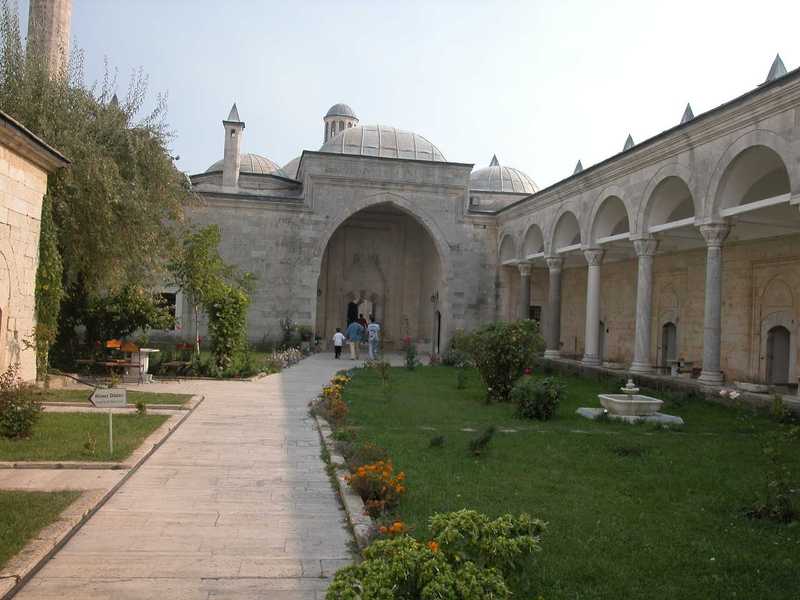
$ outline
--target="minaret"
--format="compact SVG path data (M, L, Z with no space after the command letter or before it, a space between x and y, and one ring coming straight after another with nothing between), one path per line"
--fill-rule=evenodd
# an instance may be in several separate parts
M29 7L27 50L29 56L40 56L44 59L47 70L51 77L63 72L67 65L69 59L71 27L72 0L30 0Z
M245 127L245 123L241 120L235 103L234 103L229 114L227 119L222 122L224 127L225 133L223 164L223 187L237 187L240 169L241 159L241 153L240 153L242 133Z
M345 129L358 126L359 121L352 108L346 104L339 103L332 106L327 112L323 119L325 128L324 133L324 141L326 142Z

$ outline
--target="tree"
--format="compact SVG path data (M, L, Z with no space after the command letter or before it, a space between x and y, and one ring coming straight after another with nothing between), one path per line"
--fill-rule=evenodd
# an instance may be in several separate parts
M246 337L246 312L250 301L248 293L252 280L252 275L248 273L240 275L233 266L226 264L219 253L221 234L218 225L210 225L198 230L190 230L184 235L181 247L174 258L168 264L176 285L186 294L193 308L195 323L195 354L199 356L199 314L201 307L209 317L209 332L212 338L212 348L219 370L228 367L231 359L243 348Z
M59 310L59 340L73 339L72 324L86 324L88 299L112 297L129 284L148 288L162 277L164 266L177 242L176 224L183 220L183 208L194 200L187 178L174 165L168 146L171 136L165 121L166 99L160 95L153 110L141 116L147 92L147 79L140 70L132 75L127 93L121 101L116 94L116 75L107 68L101 85L88 86L84 81L82 53L75 50L66 69L49 75L44 57L25 52L16 7L3 0L0 6L0 107L68 157L73 165L49 177L48 185L56 243L46 239L49 268L53 266L55 249L61 255L64 303L37 296L39 322L53 323Z

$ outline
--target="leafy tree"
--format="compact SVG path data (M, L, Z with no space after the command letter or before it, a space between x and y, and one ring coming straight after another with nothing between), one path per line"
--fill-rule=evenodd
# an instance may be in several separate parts
M45 380L49 361L49 351L56 338L58 330L58 317L60 312L61 302L64 293L62 285L63 265L58 247L57 236L53 219L51 198L48 194L44 199L41 216L39 250L39 265L36 275L35 306L37 323L34 338L37 357L37 376Z
M74 52L67 67L57 73L48 73L44 58L25 51L16 6L5 0L0 4L0 107L72 160L71 168L59 170L48 180L55 244L48 238L42 248L48 272L39 279L51 281L55 273L55 248L61 256L64 302L60 305L60 340L73 341L72 324L87 324L89 300L114 296L127 285L148 286L157 281L177 240L175 223L182 221L184 207L193 199L187 179L174 165L168 147L171 135L164 120L166 105L164 96L159 96L153 111L141 116L147 92L147 79L140 70L132 75L127 93L120 101L115 93L116 75L108 69L100 86L85 84L81 51ZM51 326L59 309L56 295L44 299L41 294L54 292L55 288L39 286L37 318ZM52 332L43 327L40 335L51 340Z
M188 296L193 307L195 322L195 354L200 355L198 331L199 315L201 307L209 317L209 333L212 339L212 349L215 359L215 366L220 372L229 368L235 359L246 347L246 315L250 300L248 293L252 282L252 275L248 273L240 275L233 266L226 264L219 253L221 234L218 225L210 225L202 229L187 232L176 255L169 263L169 269L177 286Z

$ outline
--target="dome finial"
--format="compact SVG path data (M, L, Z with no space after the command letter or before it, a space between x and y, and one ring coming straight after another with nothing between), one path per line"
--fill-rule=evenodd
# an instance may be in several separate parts
M576 165L574 170L573 175L577 174L583 171L583 166L581 160L579 159Z
M232 122L242 122L239 115L237 107L235 102L234 102L228 116L226 120Z
M690 103L687 102L686 107L681 119L680 124L684 124L694 119L694 114L691 107Z
M493 154L493 156L489 166L493 167L496 166L500 166L500 164L496 155L497 154Z
M628 135L624 145L623 152L627 151L635 145L632 137L629 133Z
M781 58L779 52L775 58L772 64L766 79L764 83L769 83L787 74L787 70Z

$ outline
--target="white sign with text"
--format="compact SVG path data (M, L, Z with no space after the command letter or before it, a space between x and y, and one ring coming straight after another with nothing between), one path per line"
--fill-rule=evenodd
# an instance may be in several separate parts
M95 407L102 408L123 408L127 406L127 389L96 389L89 399Z

